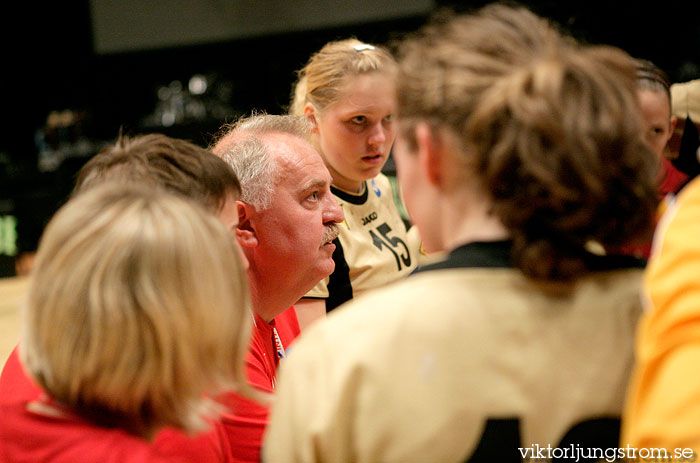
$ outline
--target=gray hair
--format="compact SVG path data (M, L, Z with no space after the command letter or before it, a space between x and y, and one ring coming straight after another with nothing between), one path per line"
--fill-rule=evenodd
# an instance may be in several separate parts
M265 136L272 133L278 133L289 134L309 141L311 134L311 125L304 116L278 115L270 115L263 113L254 113L250 116L245 117L223 127L212 148L213 152L220 157L231 167L238 177L242 190L241 200L253 206L259 210L265 210L270 206L275 185L279 177L279 166L277 160L269 148Z

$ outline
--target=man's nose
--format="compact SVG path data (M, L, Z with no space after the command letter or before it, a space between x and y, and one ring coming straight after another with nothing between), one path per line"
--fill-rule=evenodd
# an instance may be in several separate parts
M332 195L328 195L326 201L325 209L323 215L324 223L339 223L343 222L344 218L344 213L337 201Z

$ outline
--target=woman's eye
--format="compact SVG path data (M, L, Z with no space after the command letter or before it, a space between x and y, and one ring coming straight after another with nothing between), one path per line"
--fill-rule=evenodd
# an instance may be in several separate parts
M392 121L393 117L394 116L390 114L388 115L384 118L385 121L390 122Z
M352 118L351 117L351 122L356 125L363 125L366 121L366 120L365 116L356 116Z

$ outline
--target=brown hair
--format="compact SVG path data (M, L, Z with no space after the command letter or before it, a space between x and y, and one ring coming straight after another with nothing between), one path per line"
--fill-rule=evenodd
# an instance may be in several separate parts
M74 196L85 189L109 180L121 182L134 182L159 187L196 201L211 211L217 212L221 210L228 194L240 195L241 187L235 174L227 164L209 151L185 140L170 137L160 134L150 134L131 137L120 134L115 143L105 148L87 162L79 172L72 194Z
M310 102L320 110L337 101L340 92L346 77L371 72L389 72L392 76L395 71L396 64L394 59L386 48L376 45L366 44L354 38L328 42L318 51L311 56L307 63L301 70L297 71L298 79L293 87L289 114L304 115L304 105Z
M513 240L512 260L528 276L545 279L566 279L585 272L584 249L591 240L606 247L648 238L652 232L657 201L655 157L643 139L642 121L636 96L635 61L624 52L613 47L580 45L525 8L491 4L471 15L444 14L399 45L398 111L402 134L415 149L412 129L419 120L426 121L434 128L446 128L459 138L465 167L475 174L491 199L492 211L508 229Z

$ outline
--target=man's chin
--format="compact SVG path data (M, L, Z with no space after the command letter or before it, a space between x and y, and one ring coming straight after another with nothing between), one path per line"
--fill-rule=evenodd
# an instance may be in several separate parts
M329 276L334 272L335 268L335 263L332 258L328 258L319 266L318 271L319 269L318 275L320 275L318 282Z
M329 276L333 273L335 267L335 263L330 258L329 262L324 262L324 264L316 268L312 275L306 280L307 284L303 286L305 289L300 297L302 297L310 291L321 281Z

